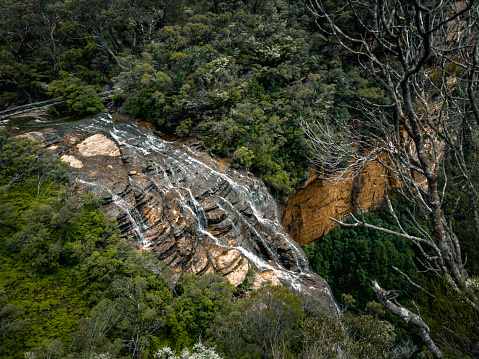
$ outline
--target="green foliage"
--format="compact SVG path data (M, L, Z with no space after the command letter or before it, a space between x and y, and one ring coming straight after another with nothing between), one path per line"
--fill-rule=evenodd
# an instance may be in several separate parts
M52 152L47 150L41 149L38 144L26 138L20 137L10 137L7 130L0 130L0 164L2 168L0 171L0 192L8 192L12 186L22 181L28 186L32 187L36 186L36 197L40 196L42 189L45 189L44 193L47 193L51 186L66 179L67 164L57 160Z
M127 349L131 352L133 357L139 357L149 344L151 335L164 325L163 315L162 311L171 300L171 290L164 285L164 282L159 282L153 277L147 279L143 277L129 277L118 279L114 284L116 295L111 307L118 309L118 315L113 322L116 327L121 330L120 336ZM111 317L116 317L114 312Z
M23 330L27 327L29 323L29 319L19 319L24 308L17 306L7 302L8 298L4 290L0 288L0 346L2 346L4 340L7 336Z
M0 286L8 291L12 304L3 305L4 310L1 355L28 350L31 357L66 357L77 358L80 353L85 351L92 354L131 352L134 357L140 356L150 342L150 338L164 323L164 311L172 301L172 289L165 272L151 253L143 253L137 250L133 242L121 241L117 223L103 214L99 208L100 202L90 195L80 198L72 195L65 183L65 177L53 176L56 166L63 168L64 164L25 138L10 138L2 132L0 138L3 170L0 174L0 184L8 183L7 189L0 194L0 222L5 229L0 234L0 269L5 275L0 278ZM21 335L15 333L24 328L29 323L28 328ZM114 328L116 332L112 339L107 337ZM24 309L21 317L19 307L14 305L21 305ZM46 185L49 191L38 191ZM75 332L79 324L81 329Z
M68 110L80 114L98 113L103 107L101 98L98 96L99 88L92 85L84 84L79 78L67 76L61 80L58 80L51 82L48 88L50 94L64 98L67 102Z
M73 332L68 341L71 353L68 356L68 358L77 358L82 356L92 358L96 355L107 355L110 359L116 357L120 352L123 346L119 339L109 339L106 335L113 327L115 322L119 320L119 310L110 299L103 299L95 306L91 310L88 316L79 320L77 329ZM45 349L37 350L36 357L41 356Z
M1 186L11 185L29 176L33 172L36 159L42 152L38 144L24 137L19 137L11 138L7 129L2 129L0 132L0 183Z
M89 310L89 301L80 290L76 267L81 259L87 258L93 249L97 250L116 244L119 238L119 232L98 208L98 204L89 197L81 199L71 196L65 185L65 177L41 177L47 169L62 168L64 164L50 156L36 144L25 138L10 138L3 133L0 135L3 170L0 176L0 183L9 183L8 189L0 193L0 221L2 228L0 235L0 285L9 295L10 303L4 308L11 320L10 324L16 323L13 317L18 317L17 324L26 324L28 319L29 327L20 334L11 333L4 341L0 351L0 355L17 353L21 350L33 349L48 340L65 340L76 327L78 322ZM24 308L21 316L12 304L16 309L19 304ZM75 250L82 243L81 254ZM43 187L48 187L48 191L38 191ZM5 323L7 330L9 324Z
M166 312L166 332L174 348L178 349L192 345L199 338L207 338L212 336L211 328L211 324L217 313L229 310L233 302L233 295L235 288L227 281L219 275L207 274L200 277L193 275L184 275L181 281L179 282L177 291L178 295Z
M431 330L431 337L437 338L438 343L441 349L447 358L473 358L477 356L477 347L479 339L479 316L476 310L460 295L453 289L446 279L430 280L426 289L435 297L422 293L418 303L421 310L421 314ZM475 294L479 293L477 286L474 287ZM471 281L477 281L477 278L471 278Z
M295 294L285 287L267 285L252 293L250 297L240 298L230 311L217 316L214 329L217 339L217 351L225 357L230 358L357 358L396 358L409 357L416 350L414 346L409 344L398 346L394 344L395 336L393 324L368 315L345 313L333 318L322 309L318 301L306 295Z
M95 112L103 108L98 96L99 86L108 85L118 89L117 103L124 112L161 124L163 133L200 137L214 151L223 156L237 157L237 161L263 177L279 200L284 200L307 175L307 156L309 150L302 132L298 127L298 118L320 118L338 129L355 114L342 104L356 101L355 89L369 100L385 104L385 97L340 50L335 40L318 34L314 20L303 2L272 0L250 2L125 0L119 1L51 0L38 3L31 0L22 3L0 0L0 64L2 100L0 106L10 107L16 102L30 102L50 96L60 96L67 100L67 110L82 114ZM351 29L357 30L351 15L341 17Z
M1 271L3 275L0 284L8 291L10 300L17 305L21 305L24 309L21 320L29 320L29 325L26 331L7 337L0 349L0 355L12 354L37 347L48 339L59 338L65 339L76 327L78 321L88 310L81 295L77 290L75 280L70 270L66 269L59 270L54 274L33 277L29 275L29 271L25 268L27 264L16 256L1 253Z
M312 33L298 25L304 14L303 7L284 2L265 2L266 17L258 16L251 7L223 13L209 13L185 12L185 21L173 26L165 26L157 33L158 41L147 44L137 60L129 56L122 58L125 67L116 79L122 89L123 108L126 112L160 123L166 132L173 130L180 136L199 136L211 149L224 156L233 156L237 162L260 174L280 200L290 193L307 172L306 155L309 149L297 122L298 117L312 118L318 116L329 121L329 115L334 115L337 129L351 117L342 102L354 99L354 88L364 89L363 96L369 99L381 99L385 96L361 77L361 72L353 68L346 71L337 66L334 71L328 71L325 58L319 54L330 45L326 42L316 49L309 40ZM309 22L302 20L306 27Z
M249 268L245 278L242 283L239 284L236 288L236 295L238 296L244 294L252 289L251 288L251 287L254 281L254 277L255 273L253 269Z
M175 132L176 134L180 136L184 136L188 134L190 130L190 128L193 124L194 123L190 120L184 120L176 127Z
M415 256L410 243L406 239L361 227L350 229L342 229L338 227L334 229L317 243L308 245L304 248L307 254L312 270L324 277L331 286L335 295L340 298L343 292L351 296L348 302L355 300L359 309L363 311L367 303L373 301L375 297L370 286L371 280L377 280L383 287L399 289L407 287L407 283L403 276L393 270L392 266L397 267L412 278L418 275L417 268L413 260ZM373 225L394 229L396 225L385 207L381 212L366 214L366 220ZM400 296L406 293L400 290Z
M245 147L241 147L235 151L233 159L242 165L248 168L253 164L254 154L252 151Z
M0 179L4 184L20 168L24 174L0 194L0 222L4 230L0 234L0 270L5 275L0 277L0 286L9 294L8 304L4 294L0 293L0 318L2 322L0 355L7 357L46 358L109 358L140 357L173 355L172 350L157 350L167 344L178 349L183 348L182 357L197 358L221 358L213 350L193 344L199 340L217 344L217 351L229 358L260 358L281 355L291 357L301 354L305 345L299 343L296 333L305 327L305 319L319 320L324 317L320 304L310 297L294 295L288 288L268 285L235 301L234 294L244 292L253 280L254 272L249 272L243 286L237 290L221 276L212 274L202 276L184 275L174 290L170 281L171 273L161 265L151 252L139 252L132 241L121 240L116 223L101 212L98 200L90 195L80 198L73 196L65 185L64 177L44 180L49 190L38 192L38 157L42 157L42 151L25 138L10 139L6 135L1 139L5 149L2 159L5 168ZM377 320L372 330L369 317L355 317L344 322L351 331L346 335L358 342L371 343L363 348L354 347L360 354L382 347L382 343L392 339L389 325ZM48 157L50 162L61 164L58 160ZM194 353L184 349L193 346ZM18 168L12 165L18 159Z
M379 316L384 316L386 313L386 311L384 307L379 303L375 301L373 301L366 304L366 311L370 313L372 313Z
M351 294L342 293L341 296L341 298L343 302L347 307L354 308L356 305L356 301Z
M347 313L338 318L325 317L318 319L306 319L298 334L299 346L302 356L308 358L394 358L392 347L394 339L393 327L389 322L376 319L368 315L355 315Z
M340 51L334 39L318 35L315 22L303 4L293 1L180 1L126 0L16 1L0 0L0 90L3 94L0 106L6 107L54 96L66 98L69 111L80 113L95 112L102 108L98 93L100 85L116 83L122 93L115 98L125 111L160 124L165 132L198 136L218 154L233 156L237 162L260 174L281 201L306 176L308 146L296 120L300 117L325 121L336 131L354 115L343 104L354 102L356 89L364 99L387 104L387 98ZM16 309L11 312L20 321L30 318L29 327L20 334L12 332L5 340L0 355L20 357L22 351L30 351L31 357L106 358L147 355L167 343L177 349L193 345L199 338L218 341L218 351L229 357L272 357L274 350L290 357L300 354L294 335L309 315L318 321L317 303L312 304L282 288L267 287L234 303L232 286L216 276L184 277L174 292L165 271L151 253L139 252L132 241L121 241L116 223L101 212L95 199L74 197L64 183L66 166L26 138L8 138L5 131L0 133L0 262L1 270L0 287L4 287L14 308L24 307L22 314ZM361 310L371 299L367 280L375 278L385 285L399 280L383 262L414 272L409 245L386 237L373 240L375 234L358 232L335 236L310 249L313 267L330 280L336 293L348 292ZM365 342L377 339L352 319ZM359 27L348 13L340 19L354 32ZM253 279L251 272L236 293L243 294ZM135 305L141 310L136 318L128 317ZM137 331L139 321L148 325Z
M4 83L20 90L22 96L29 95L27 91L31 85L36 81L36 74L35 69L30 68L16 59L12 53L4 49L0 49L0 74L3 83ZM0 100L0 105L6 106L9 102L5 103L9 96L7 96L7 99Z
M276 350L282 353L290 352L288 344L305 315L302 301L300 297L293 294L285 287L267 285L253 292L250 297L240 298L235 306L228 312L223 313L217 318L215 331L219 345L226 358L259 358L263 354L269 355Z

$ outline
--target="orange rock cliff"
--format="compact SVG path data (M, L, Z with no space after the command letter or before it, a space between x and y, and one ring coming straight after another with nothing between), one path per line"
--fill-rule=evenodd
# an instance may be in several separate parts
M385 184L390 188L395 187L395 181L388 174L385 168L377 163L371 163L356 176L348 179L341 179L335 178L327 179L321 178L317 175L312 175L303 187L294 194L290 196L286 205L282 207L281 212L282 222L286 230L301 246L317 240L328 233L332 229L338 225L329 218L341 219L361 206L366 211L378 210L383 204L385 199Z

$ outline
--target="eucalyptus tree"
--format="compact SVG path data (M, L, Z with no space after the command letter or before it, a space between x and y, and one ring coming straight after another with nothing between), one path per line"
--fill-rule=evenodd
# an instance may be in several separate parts
M118 66L123 70L124 66L118 56L124 47L121 34L127 30L127 19L124 18L122 11L126 3L130 3L126 0L96 0L92 1L80 0L68 0L62 4L67 13L68 20L77 25L83 32L80 39L85 40L92 40L98 48L108 53Z
M350 124L339 134L332 131L323 123L309 124L302 120L303 127L311 139L312 149L316 154L316 160L323 168L339 177L352 176L369 164L374 162L384 166L399 185L399 191L413 206L416 212L410 217L415 229L412 233L405 231L387 198L388 207L400 231L394 231L368 224L362 215L352 216L353 223L331 218L344 227L363 226L394 234L412 241L422 255L421 264L426 271L444 279L465 302L479 313L479 297L465 268L465 257L452 224L453 215L446 217L444 207L444 198L451 189L459 185L461 194L470 198L470 215L474 219L476 235L479 239L479 225L477 177L475 170L478 151L479 119L478 101L479 69L479 2L474 0L466 1L406 1L396 0L342 1L336 5L320 0L310 0L310 10L317 16L317 23L323 31L336 38L343 47L356 56L360 65L389 96L387 104L361 100L359 121ZM423 340L437 359L444 355L431 337L429 327L420 315L399 304L395 299L395 292L383 289L374 281L372 287L378 299L389 311L416 326ZM443 175L446 160L454 161L459 177L453 179ZM411 285L424 289L407 277Z
M117 293L114 303L120 311L116 325L125 347L132 353L132 357L141 357L142 352L148 347L151 336L156 332L164 325L165 321L161 311L163 304L161 296L155 291L148 291L149 284L147 279L143 277L130 278L126 277L118 280L114 283Z

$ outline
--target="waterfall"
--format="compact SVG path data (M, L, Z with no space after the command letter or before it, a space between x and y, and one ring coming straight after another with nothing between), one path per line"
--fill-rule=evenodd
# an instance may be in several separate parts
M55 123L56 136L62 139L58 151L81 161L82 166L72 170L72 178L84 192L92 191L102 198L104 210L117 218L123 238L134 238L142 250L151 250L177 273L219 273L237 285L243 280L250 269L255 270L258 285L268 280L312 293L321 298L333 312L337 311L328 285L324 280L309 270L307 260L302 250L283 229L278 217L278 206L262 181L246 171L236 169L205 151L198 150L199 141L179 142L170 142L156 136L146 127L130 121L114 121L109 114L104 113L91 118L81 119L75 122ZM87 138L94 135L104 142L91 145L96 147L94 153L82 152Z

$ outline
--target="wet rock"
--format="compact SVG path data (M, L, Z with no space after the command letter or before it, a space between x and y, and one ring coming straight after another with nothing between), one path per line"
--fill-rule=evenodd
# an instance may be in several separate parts
M215 235L218 235L227 233L232 230L233 226L233 224L231 220L229 218L218 223L209 226L210 231Z
M217 209L213 210L206 212L205 216L209 224L216 224L222 221L226 218L226 214L225 214L224 210L220 209Z
M202 201L202 205L203 211L207 213L207 212L212 211L218 208L218 204L215 202L213 196Z
M102 202L103 205L109 204L113 201L112 198L112 194L110 193L111 192L103 191L100 196L100 198Z
M70 173L81 194L92 191L101 197L103 210L116 218L123 238L134 238L142 250L153 251L158 258L171 268L177 280L183 273L219 273L238 286L245 278L250 268L255 272L254 286L257 287L266 282L291 286L299 290L308 291L320 298L333 314L336 310L327 283L318 276L310 272L303 252L284 230L276 216L278 210L274 201L262 181L244 172L238 172L210 155L199 141L191 141L185 144L165 141L152 136L150 130L142 125L118 120L113 123L106 118L86 123L82 122L76 127L45 129L35 136L64 139L57 150L73 166L77 163L83 163ZM109 132L112 139L102 134Z

